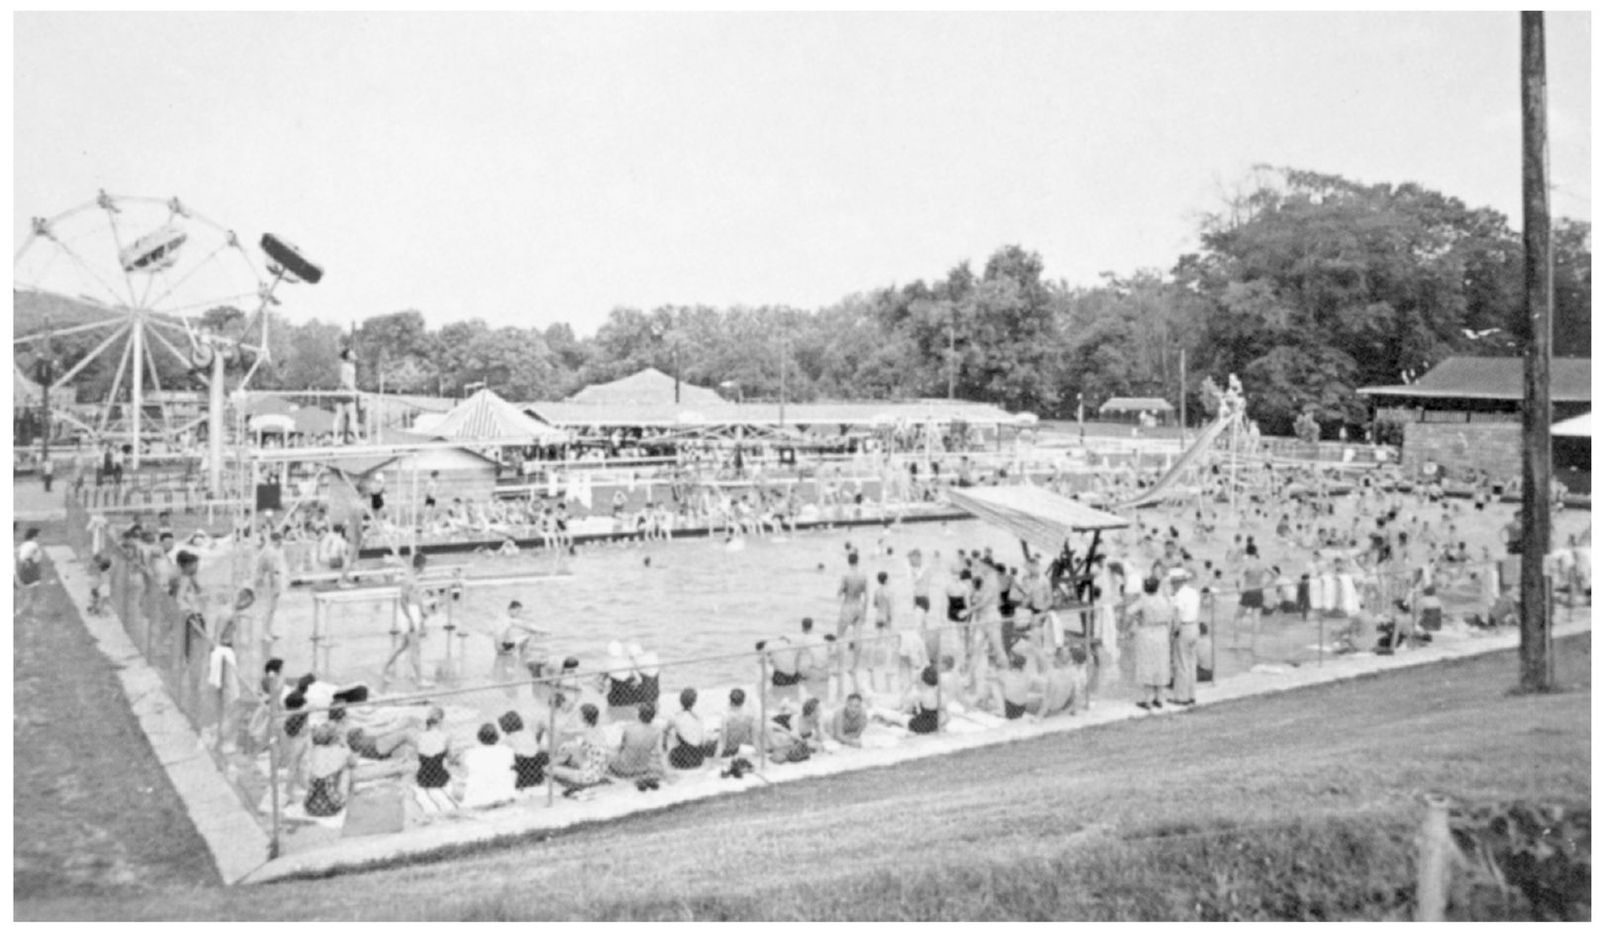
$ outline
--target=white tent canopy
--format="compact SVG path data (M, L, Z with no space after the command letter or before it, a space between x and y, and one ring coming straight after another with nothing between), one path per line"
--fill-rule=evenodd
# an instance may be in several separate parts
M1553 424L1551 432L1553 436L1589 438L1593 436L1591 421L1591 414L1587 413Z
M571 437L568 433L532 418L488 389L481 389L442 417L428 432L436 437L465 442L553 444L567 441Z

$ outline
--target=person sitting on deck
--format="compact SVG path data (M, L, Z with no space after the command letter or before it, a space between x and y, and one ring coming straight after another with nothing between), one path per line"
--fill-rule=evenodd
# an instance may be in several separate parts
M538 734L526 726L521 716L516 712L511 710L504 713L497 721L504 743L513 751L513 764L515 776L515 789L520 791L540 785L545 781L545 771L550 761L550 755L541 749Z
M352 770L355 766L356 756L342 744L336 727L326 724L316 728L312 735L312 746L308 768L309 781L304 806L306 813L314 817L334 817L343 811L349 799L352 783Z
M458 802L465 808L486 807L511 801L516 795L513 750L501 741L496 726L485 722L478 731L477 738L480 744L461 754L460 763L464 776L459 782Z
M432 706L426 716L424 729L416 739L417 767L415 773L415 785L421 789L444 791L452 779L447 763L452 757L448 738L442 727L444 720L444 710L439 706Z
M664 747L670 764L673 768L687 770L699 768L714 752L714 741L706 741L706 729L694 710L699 696L694 688L684 688L680 695L681 710L670 719L664 735Z
M622 727L620 746L608 763L608 770L617 777L635 780L638 790L656 789L668 773L660 743L661 733L654 725L657 714L656 704L645 702L638 706L637 720Z
M746 696L742 688L733 688L729 696L730 707L724 716L719 732L716 753L721 758L736 756L741 745L755 746L755 717L745 708Z
M995 675L990 692L989 709L1004 716L1007 720L1016 720L1030 715L1036 718L1033 705L1042 703L1042 679L1027 673L1028 657L1017 650L1010 655L1007 669ZM1041 654L1031 643L1024 643L1020 646L1035 655Z
M1056 649L1052 661L1043 678L1043 687L1036 714L1040 718L1062 714L1073 715L1088 704L1088 677L1086 652L1066 644Z
M869 721L861 694L853 693L848 696L843 707L834 713L827 725L827 729L831 738L839 744L858 748L863 746L863 733Z
M579 710L584 727L581 734L561 749L552 770L553 779L565 787L564 796L576 797L583 791L609 781L605 774L613 751L608 739L599 725L599 710L594 704L583 704Z
M327 725L336 727L348 747L356 756L377 761L410 761L415 757L417 740L424 727L424 722L415 716L399 716L386 723L375 726L359 726L351 724L346 707L336 706L330 709Z

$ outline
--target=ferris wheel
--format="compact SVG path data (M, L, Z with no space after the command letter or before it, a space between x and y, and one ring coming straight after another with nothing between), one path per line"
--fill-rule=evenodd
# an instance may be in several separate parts
M128 441L136 469L143 446L153 439L175 440L208 419L196 395L176 395L163 386L158 362L168 360L168 375L201 373L212 386L223 380L222 361L251 360L238 386L244 387L269 355L267 307L278 302L273 289L285 279L316 282L319 272L272 236L264 236L262 246L269 256L267 280L236 233L205 217L177 198L114 196L101 191L94 200L54 216L32 218L29 235L14 257L14 315L27 307L48 319L71 324L14 338L14 348L48 349L54 339L80 333L100 337L88 353L57 374L45 369L45 393L70 384L96 361L117 362L110 386L89 420L65 416L98 439ZM188 410L175 404L187 396L193 401Z

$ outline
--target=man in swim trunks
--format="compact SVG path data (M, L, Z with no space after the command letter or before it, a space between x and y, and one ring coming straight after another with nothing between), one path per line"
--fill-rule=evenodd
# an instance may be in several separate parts
M771 701L776 704L787 698L801 701L800 691L803 680L801 672L799 651L786 636L774 639L756 642L756 650L767 654L771 675L769 692Z
M494 637L496 655L493 670L494 680L500 683L514 682L520 661L541 660L539 651L531 652L531 644L534 637L549 634L528 624L522 603L516 599L509 604L505 621L500 631ZM514 688L509 687L507 696L514 696Z
M869 595L868 580L858 567L859 553L851 551L847 557L849 568L841 581L837 595L841 602L837 632L837 639L842 640L847 639L852 656L851 669L857 676L862 650L859 640L866 617Z

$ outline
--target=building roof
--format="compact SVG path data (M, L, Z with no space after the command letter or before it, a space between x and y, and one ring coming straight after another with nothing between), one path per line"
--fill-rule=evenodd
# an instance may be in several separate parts
M1453 357L1440 362L1411 385L1360 387L1356 393L1378 397L1421 398L1520 401L1524 398L1524 362L1522 358L1500 357ZM1590 358L1557 358L1551 362L1551 393L1553 401L1576 403L1591 401Z
M774 402L737 404L724 401L709 405L692 405L684 402L680 404L636 405L591 404L568 402L535 402L523 405L524 411L555 426L574 428L594 426L672 426L689 428L737 425L774 426L781 422L781 408ZM876 401L789 403L785 405L785 426L875 426L912 425L960 420L976 424L1017 424L1029 421L1022 415L1015 415L992 405L965 401L919 400L915 401Z
M1138 412L1146 411L1159 412L1171 412L1174 407L1162 398L1148 397L1113 397L1100 406L1099 411Z
M533 418L489 389L481 389L431 426L429 432L432 436L465 442L501 442L552 443L568 439L568 433Z
M1128 527L1131 523L1124 518L1035 486L986 486L948 489L947 496L952 504L1008 531L1046 553L1057 556L1070 534Z
M676 400L675 379L653 368L647 368L632 375L610 382L590 385L568 398L564 403L619 406L624 405L677 406L697 408L726 404L725 400L714 390L681 381L679 401Z

